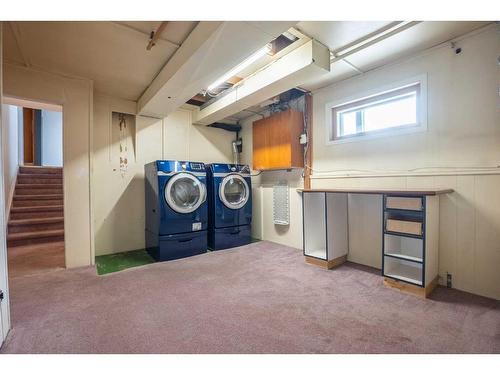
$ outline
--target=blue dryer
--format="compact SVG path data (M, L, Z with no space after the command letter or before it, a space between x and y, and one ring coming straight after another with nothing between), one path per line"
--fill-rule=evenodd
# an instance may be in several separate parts
M208 222L206 178L206 172L204 162L172 161L166 161L156 161L145 165L145 204L146 210L145 214L146 224L145 233L147 250L156 261L161 261L182 258L207 252L207 228Z
M227 164L210 164L206 166L207 172L207 180L209 212L208 227L208 247L213 250L220 250L244 245L251 243L252 199L250 169L247 165Z

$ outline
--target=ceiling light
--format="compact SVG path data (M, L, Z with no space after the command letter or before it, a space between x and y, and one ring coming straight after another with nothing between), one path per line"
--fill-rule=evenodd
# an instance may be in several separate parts
M271 49L270 45L268 44L253 54L241 63L229 71L207 87L207 91L211 91L219 86L230 78L234 76L256 61L263 56L269 53Z

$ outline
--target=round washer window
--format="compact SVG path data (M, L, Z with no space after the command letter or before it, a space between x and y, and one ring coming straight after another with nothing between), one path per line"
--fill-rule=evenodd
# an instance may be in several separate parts
M170 179L165 188L165 198L170 207L177 212L182 213L190 213L194 211L205 201L206 195L205 186L194 176L188 173L180 173L175 175Z
M250 194L248 185L244 178L236 174L232 174L227 176L222 180L219 191L219 195L221 199L225 206L231 209L238 209L244 206L247 202Z

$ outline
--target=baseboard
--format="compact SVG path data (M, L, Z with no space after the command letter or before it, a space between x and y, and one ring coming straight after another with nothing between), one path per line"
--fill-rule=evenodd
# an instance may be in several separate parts
M384 285L391 288L397 289L402 292L416 296L420 298L427 298L438 285L438 276L430 282L426 287L421 287L396 280L388 278L384 278Z
M347 260L347 255L346 255L330 260L324 260L312 257L306 256L305 257L305 262L326 269L331 269L340 265L346 262Z

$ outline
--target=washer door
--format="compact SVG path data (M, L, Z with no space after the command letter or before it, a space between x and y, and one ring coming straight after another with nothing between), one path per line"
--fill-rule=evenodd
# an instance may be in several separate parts
M250 193L248 184L243 177L237 174L230 174L225 177L221 182L219 188L219 196L224 205L228 208L236 210L242 208L247 202L249 198Z
M190 213L199 208L202 203L206 200L206 186L197 179L193 174L182 172L173 176L168 182L165 187L164 194L165 199L169 206L175 211L179 213Z

